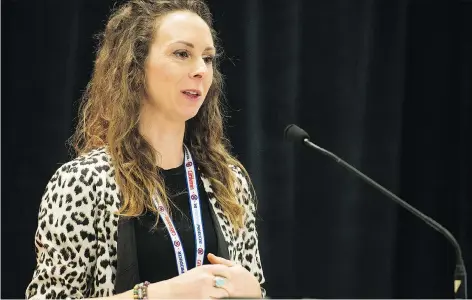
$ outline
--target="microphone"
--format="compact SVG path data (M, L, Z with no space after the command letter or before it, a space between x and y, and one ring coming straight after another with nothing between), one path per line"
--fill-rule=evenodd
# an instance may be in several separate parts
M456 258L456 266L454 274L456 299L460 298L458 291L462 284L464 287L463 294L465 299L467 299L467 275L461 249L459 244L453 235L445 228L430 217L424 214L382 186L352 166L331 152L311 142L308 133L296 125L292 124L286 127L284 131L284 136L286 140L304 145L308 147L316 150L334 160L342 166L352 172L366 182L377 189L382 193L395 202L423 221L431 227L442 234L451 243L455 250Z

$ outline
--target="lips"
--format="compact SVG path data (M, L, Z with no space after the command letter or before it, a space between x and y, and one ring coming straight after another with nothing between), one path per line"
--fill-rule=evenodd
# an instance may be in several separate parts
M183 90L181 91L187 99L192 101L196 101L200 100L201 94L202 94L199 90L191 89L186 89L188 90Z
M186 89L188 90L183 90L182 93L183 93L190 96L197 96L195 97L201 96L201 92L199 90L193 89Z

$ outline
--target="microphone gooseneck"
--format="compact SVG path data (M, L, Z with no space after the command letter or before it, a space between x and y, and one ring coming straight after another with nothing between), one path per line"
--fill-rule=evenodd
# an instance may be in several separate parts
M412 206L378 183L349 164L333 153L311 142L308 133L296 125L292 124L287 126L284 132L284 136L286 140L301 144L316 150L332 159L349 171L353 173L366 182L377 189L382 193L395 202L423 221L431 227L442 234L451 244L454 247L456 256L456 267L454 275L455 285L458 284L459 286L463 285L464 290L464 299L467 299L467 275L460 245L452 234L448 230L433 219Z

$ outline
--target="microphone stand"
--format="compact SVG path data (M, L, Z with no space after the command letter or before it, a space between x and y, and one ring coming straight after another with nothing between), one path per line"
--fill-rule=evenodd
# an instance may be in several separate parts
M331 152L318 146L310 141L308 138L304 138L303 141L305 145L318 151L334 160L339 164L367 182L367 183L376 188L382 193L407 210L422 220L431 227L445 236L448 241L452 244L455 250L456 258L456 266L454 274L455 292L456 299L467 299L467 275L465 265L464 263L460 246L455 238L449 231L434 220L421 212L382 186L352 166ZM463 298L459 295L458 291L463 283Z

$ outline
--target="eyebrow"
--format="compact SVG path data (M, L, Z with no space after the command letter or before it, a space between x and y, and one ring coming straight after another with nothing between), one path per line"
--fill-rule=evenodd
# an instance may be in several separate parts
M180 43L185 45L191 48L195 48L194 44L191 43L186 41L184 41L180 40L175 42L172 44ZM204 49L205 51L210 50L215 50L215 48L210 46Z

